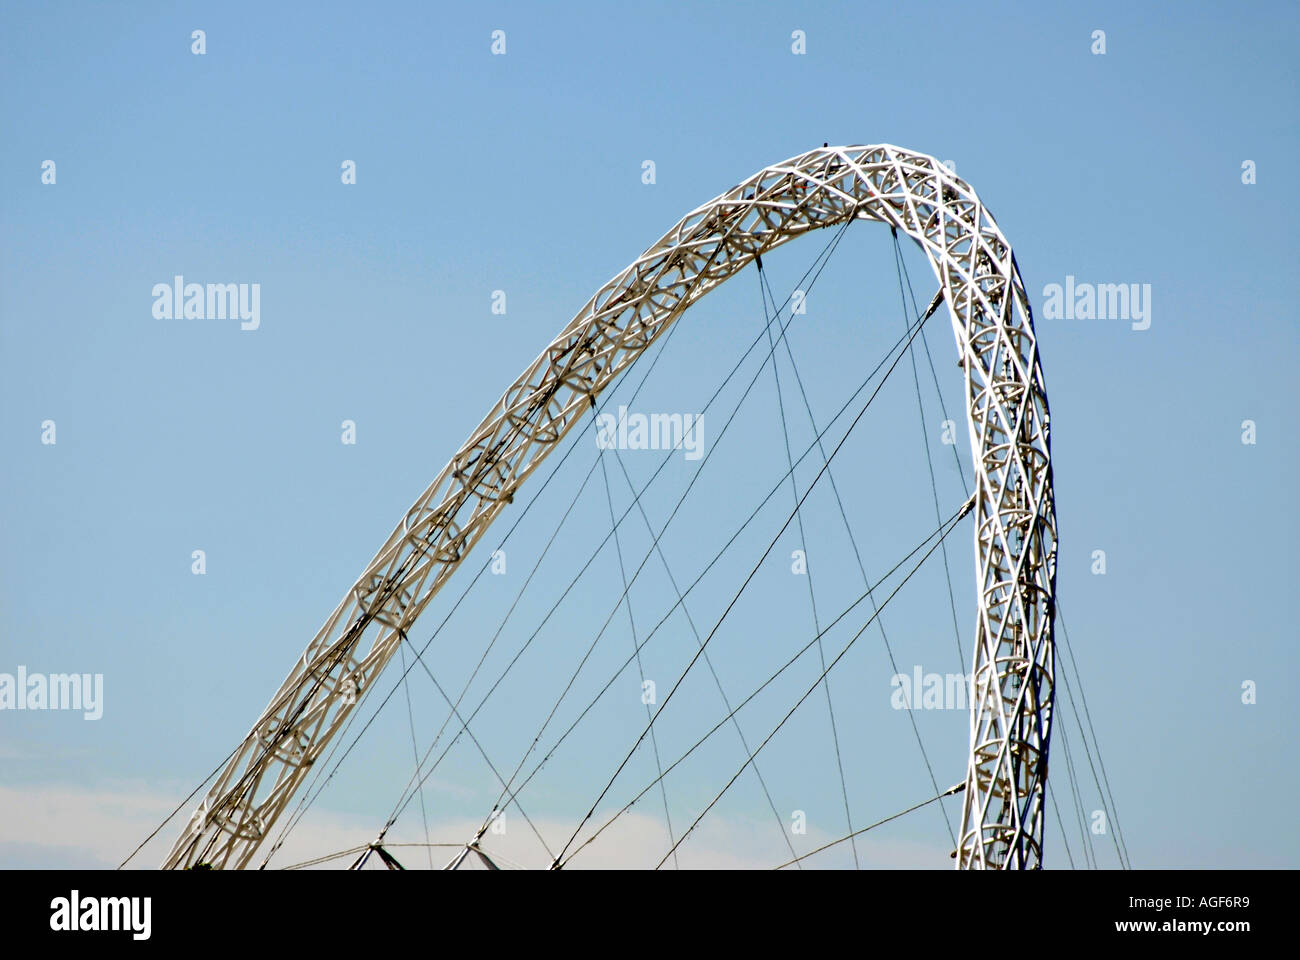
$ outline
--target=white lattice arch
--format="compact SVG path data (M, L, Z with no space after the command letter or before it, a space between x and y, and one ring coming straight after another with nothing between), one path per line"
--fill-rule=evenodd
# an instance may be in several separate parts
M765 169L693 211L599 291L506 393L405 516L321 629L213 785L163 866L245 867L324 749L386 665L412 624L524 482L592 406L597 396L700 297L766 252L803 234L853 218L882 221L913 238L926 253L947 305L965 378L975 477L976 630L971 717L971 750L957 857L958 867L1035 867L1040 864L1054 670L1053 636L1056 538L1047 406L1030 308L1010 246L970 186L930 156L881 145L818 148Z

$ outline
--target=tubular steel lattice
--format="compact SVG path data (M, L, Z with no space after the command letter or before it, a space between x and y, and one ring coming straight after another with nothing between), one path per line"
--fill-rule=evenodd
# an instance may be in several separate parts
M968 420L976 479L975 534L978 615L973 670L971 745L957 858L959 868L1026 868L1040 865L1054 670L1053 636L1056 541L1047 405L1029 305L1010 246L970 186L933 158L887 145L819 148L763 170L692 212L598 292L511 387L406 515L320 630L214 784L163 863L166 869L205 863L221 868L246 866L322 752L388 662L420 613L483 536L517 489L592 407L597 396L699 298L764 253L807 232L857 219L883 221L910 236L925 250L949 310L967 388Z

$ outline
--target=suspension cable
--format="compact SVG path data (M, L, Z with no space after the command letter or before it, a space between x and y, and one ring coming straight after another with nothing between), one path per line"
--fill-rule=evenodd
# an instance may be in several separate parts
M403 669L402 682L404 689L414 760L418 769L420 758L413 714L413 709L409 687L405 642L399 645ZM427 810L423 790L420 794L420 809L426 844L430 841ZM430 869L433 869L432 850L426 850Z
M1048 796L1057 817L1058 828L1061 832L1062 841L1066 851L1068 861L1072 870L1076 868L1069 844L1066 830L1058 801L1056 800L1055 793L1050 779L1048 785Z
M661 544L656 543L654 548L660 560L698 648L703 644L701 635L665 555ZM753 767L756 778L773 815L779 832L790 851L791 855L795 855L794 847L784 826L784 822L776 807L765 779L756 763ZM732 705L710 656L705 651L704 661L713 679L724 707L732 715ZM630 492L635 495L636 490L629 473L616 448L614 454ZM653 540L655 531L642 502L638 500L637 505L647 531ZM732 724L746 753L751 750L738 720L733 714Z
M644 691L645 675L637 635L637 631L621 544L621 539L617 530L612 494L603 449L600 463L611 524L614 532L614 541L623 590L624 603L627 613L636 662L638 677ZM651 742L656 768L659 774L661 793L663 802L665 821L671 843L675 841L665 783L662 778L663 770L657 735L652 733ZM648 720L653 716L650 703L644 703ZM679 866L674 857L674 867Z
M480 701L478 705L470 715L471 720L483 706L505 677L535 638L542 628L572 589L581 578L595 558L612 537L612 531L611 534L606 536L598 546L586 563L579 571L572 580L544 618L542 622L529 638L511 661L502 674ZM805 274L805 279L809 274L813 274L813 283L814 283L837 246L843 235L850 221L845 222L827 245L814 261L812 266L809 267ZM705 406L705 412L716 399L734 374L743 364L745 360L754 349L761 341L763 337L763 333L759 333L755 338L732 370L728 377L724 382L714 393L710 400ZM669 461L671 454L670 450L662 460L659 466L634 499L634 505L660 474ZM758 374L755 374L744 394L724 426L722 431L719 435L719 441L725 433L728 427L734 418L737 411L748 395L757 379ZM542 731L539 731L539 733L521 759L520 763L511 779L512 782L514 777L519 771L526 760L527 756L540 738ZM693 485L694 481L710 458L711 454L716 447L718 440L715 443L700 465L692 479L691 484ZM389 820L389 826L401 812L409 802L409 797L399 802L399 806ZM641 562L641 564L631 578L629 583L634 583L645 565L649 557L649 552ZM562 693L560 699L552 709L551 714L543 724L543 731L566 694L569 688L567 686L564 694ZM615 526L616 529L633 509L630 505L620 518L618 522ZM425 775L427 777L446 754L447 750L445 748L443 753ZM666 522L664 528L666 531L667 526L676 514L676 508ZM678 508L691 488L689 485L687 490L682 496L682 500L678 500ZM493 807L494 811L500 804L500 797L498 803ZM617 604L611 613L611 617L617 609ZM607 617L606 626L610 620ZM617 602L621 603L621 596ZM595 640L599 641L599 634ZM587 654L589 657L590 651L590 647ZM569 684L572 685L572 677ZM645 641L641 644L643 647ZM503 791L503 797L506 791ZM761 365L759 371L761 373ZM649 640L649 636L645 639ZM650 634L653 635L654 631Z
M310 785L301 798L295 812L282 827L277 840L264 859L262 867L266 866L270 858L287 838L288 834L305 815L319 795L332 780L343 762L360 741L380 712L395 692L398 685L405 676L405 670L402 677L394 682L388 693L375 709L357 734L331 769L323 783L312 793ZM568 446L560 460L545 478L541 485L511 525L499 543L497 549L502 549L535 505L541 498L555 477L564 466L578 445L575 441ZM459 596L420 650L420 655L424 653L441 632L474 587L478 584L492 562L490 554L470 582L466 585ZM634 401L665 351L677 329L675 324L668 332L653 360L633 392L629 402ZM345 727L343 736L336 740L325 763L318 768L312 782L313 785L319 780L324 769L337 750L359 714L353 713ZM564 515L566 518L578 501L582 490L597 465L593 462L582 485L574 497ZM644 353L635 358L628 370L634 369ZM454 706L458 706L465 691L463 689ZM486 650L479 663L480 668L487 655ZM558 536L558 526L551 540ZM444 721L443 728L449 721L451 712L449 712L448 720ZM213 772L204 782L212 778ZM473 680L472 675L466 686ZM626 381L619 381L619 386ZM201 788L202 783L194 792Z
M779 870L798 863L830 848L892 821L921 808L961 792L966 788L964 781L943 792L894 814L819 847L790 861L781 864L773 869Z
M642 645L648 642L703 579L766 505L780 490L785 480L784 474L725 543L684 591L678 591L678 599L642 641ZM516 794L531 781L587 714L603 696L632 661L630 656L580 713L516 790ZM849 408L853 401L874 378L889 358L902 344L905 338L900 337L887 354L841 407L809 446L795 462L796 469L831 428ZM868 583L864 598L870 596L874 588ZM701 640L700 645L703 656L708 657ZM917 324L923 323L925 318L918 318Z
M821 681L839 662L870 625L868 620L822 673L817 682L807 691L799 699L772 731L756 749L755 754L762 750L785 724ZM950 525L938 538L938 542L928 550L882 603L882 608L889 603L915 574L961 519L973 509L975 502L973 496L958 512ZM752 755L705 808L677 842L678 847L687 838L704 817L729 789L752 760ZM663 862L668 858L666 854L657 866L662 866Z
M936 537L944 537L974 506L973 497L939 528L929 534L838 615L822 630L823 636L833 629L906 563ZM720 728L799 660L811 649L818 638L814 637L745 698L664 771L666 776L701 746ZM554 866L562 866L592 842L620 816L632 807L656 784L652 781L611 817L566 858ZM877 607L873 606L873 614L864 625L863 630L876 620L888 602L888 598ZM749 753L751 764L758 753L757 749Z
M799 545L803 551L814 632L818 637L817 645L821 666L825 669L825 654L822 641L813 576L813 567L807 556L807 541L790 443L789 427L786 416L778 362L769 322L767 326L772 367L783 434L784 446L795 507ZM853 823L829 679L823 683L828 711L831 736L848 830L853 833ZM768 303L761 257L756 261L760 295L762 299L765 317L768 313ZM855 869L860 869L855 839L851 843Z
M775 545L779 538L789 526L796 514L798 508L812 491L829 466L831 462L842 448L855 427L879 392L902 356L901 352L885 373L876 389L850 425L844 436L831 452L827 460L796 505L796 512L792 512L763 553L758 562L750 572L705 640L704 645L691 659L655 713L656 718L662 713L706 647L755 575ZM632 750L619 765L609 782L601 792L592 808L580 823L569 843L576 837L577 833L594 812L596 806L608 791L636 749L635 743ZM645 737L649 729L649 725L638 739L637 744ZM916 334L915 330L908 340L909 345ZM917 325L917 332L923 325L923 321Z
M926 426L925 409L920 386L915 350L909 347L909 355L912 369L922 442L929 476L936 519L942 515L929 438ZM949 598L960 672L964 674L965 657L962 648L960 631L951 574L946 547L942 548L942 557ZM905 268L896 228L891 225L891 234L893 245L894 261L905 320L907 316L907 298L904 292L904 280ZM907 289L912 295L913 311L916 306L915 295L908 276Z
M1109 814L1114 827L1114 834L1122 851L1121 862L1128 869L1133 869L1119 820L1118 813L1104 764L1100 743L1096 735L1088 707L1082 678L1075 660L1062 610L1058 600L1056 604L1056 613L1061 622L1066 651L1077 683L1088 729L1097 751L1097 760L1109 805ZM1075 708L1076 723L1078 723L1078 712ZM1082 726L1080 723L1080 733L1083 738ZM1073 696L1070 704L1074 706Z
M878 612L874 596L870 592L871 585L859 546L836 482L833 469L827 468L827 478L864 584L868 589L868 594L874 613ZM933 789L938 794L940 789L914 713L908 710L908 720ZM783 341L813 433L818 433L815 417L795 361L789 338L782 336ZM893 674L899 673L892 646L885 629L883 617L879 617L876 621ZM944 805L940 804L939 811L954 848L956 845L956 838L948 812ZM921 322L929 319L942 301L942 290L932 301L923 315ZM817 447L825 464L827 454L819 436ZM762 276L763 284L768 284L765 272ZM922 326L921 337L926 334ZM772 290L767 285L769 296Z

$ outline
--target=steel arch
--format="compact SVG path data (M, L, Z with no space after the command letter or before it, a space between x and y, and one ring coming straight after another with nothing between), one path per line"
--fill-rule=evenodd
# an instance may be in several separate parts
M1010 246L969 185L932 157L889 145L821 147L764 169L687 215L628 267L603 286L505 394L406 515L320 630L214 783L162 866L246 867L315 761L390 659L412 624L524 482L617 376L697 299L766 252L807 232L854 219L879 220L912 237L926 253L948 308L964 373L975 478L976 631L970 728L971 746L957 856L959 868L1040 866L1054 678L1053 638L1056 540L1047 404L1029 303Z

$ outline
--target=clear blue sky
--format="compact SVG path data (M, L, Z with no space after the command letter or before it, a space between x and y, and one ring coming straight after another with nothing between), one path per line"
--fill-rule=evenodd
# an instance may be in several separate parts
M1295 227L1297 9L1291 1L1254 4L1099 4L1086 11L1034 4L312 4L6 4L0 15L0 443L0 671L103 673L105 716L0 712L0 866L114 864L234 746L394 524L509 384L596 290L689 210L759 169L820 144L892 143L953 161L1011 239L1034 307L1051 410L1060 539L1059 597L1134 866L1297 866L1297 603ZM897 337L903 323L888 230L855 224L789 333L820 426ZM910 367L902 364L834 468L869 569L885 569L935 526ZM830 676L853 820L858 827L933 795L907 715L889 707L891 666L870 632ZM688 582L786 468L770 368L664 543L679 581ZM605 553L474 726L495 764L511 770L621 588L616 558ZM684 318L636 409L696 413L764 321L753 270L712 294ZM410 723L401 690L316 806L358 844L381 826L413 768L411 728L423 749L443 717L433 685L412 674ZM790 532L709 649L735 701L812 636L806 581L789 573ZM842 793L820 690L759 758L779 814L807 813L799 853L846 833ZM530 512L503 577L486 577L428 653L447 690L459 689L597 451L586 433L557 494ZM575 749L565 749L520 799L538 820L576 823L645 722L636 677L625 675ZM959 670L942 564L931 561L884 615L899 670ZM599 471L501 641L515 650L610 524ZM180 273L191 281L261 284L261 329L241 332L237 320L156 320L151 289ZM841 610L859 582L834 501L819 486L804 515L822 622ZM1066 280L1151 284L1152 323L1042 319L1043 288ZM698 840L740 860L786 850L760 789L744 776ZM497 792L471 743L455 747L424 797L430 823L459 823L486 812ZM867 835L862 864L947 864L948 834L934 807ZM689 823L744 759L726 730L666 785L676 830ZM745 553L703 584L691 616L706 631L791 507L788 490L754 523ZM964 777L968 717L956 709L914 714L941 788ZM711 677L693 674L659 740L670 759L722 715ZM945 516L964 499L925 364L920 377ZM680 617L646 648L646 670L665 691L695 646ZM809 661L743 719L752 744L762 739L817 672ZM969 523L947 541L966 659L973 639ZM961 416L961 385L946 319L927 332L949 414ZM625 610L618 612L583 683L592 694L632 647ZM830 237L790 244L767 265L781 300ZM674 598L653 562L633 606L641 636ZM661 521L695 465L676 458L646 508ZM1051 768L1077 862L1082 842L1060 753ZM612 794L623 803L654 775L654 756L642 750ZM1101 807L1072 718L1067 728L1086 811ZM934 292L926 263L909 247L906 263L922 305ZM811 437L796 395L784 395L796 451ZM425 640L467 579L441 595L415 631ZM658 463L653 452L627 452L624 463L641 479ZM1048 865L1067 865L1054 814L1048 829ZM636 807L650 830L664 810L658 790ZM649 545L637 520L623 545L629 559ZM1089 839L1101 864L1116 862L1109 834ZM628 489L609 459L615 505L627 507ZM809 863L852 864L847 846ZM709 410L704 429L711 445L725 417ZM341 421L356 421L357 444L340 443ZM494 29L506 31L507 55L490 54ZM206 551L207 575L190 573L194 549ZM42 421L57 422L57 444L41 444ZM206 54L191 54L192 30L206 31ZM793 30L806 31L807 54L791 53ZM507 292L507 315L490 312L496 289ZM1093 550L1106 551L1106 575L1092 574ZM1242 444L1242 421L1256 422L1256 444ZM424 835L408 810L403 836ZM828 657L853 634L828 636Z

